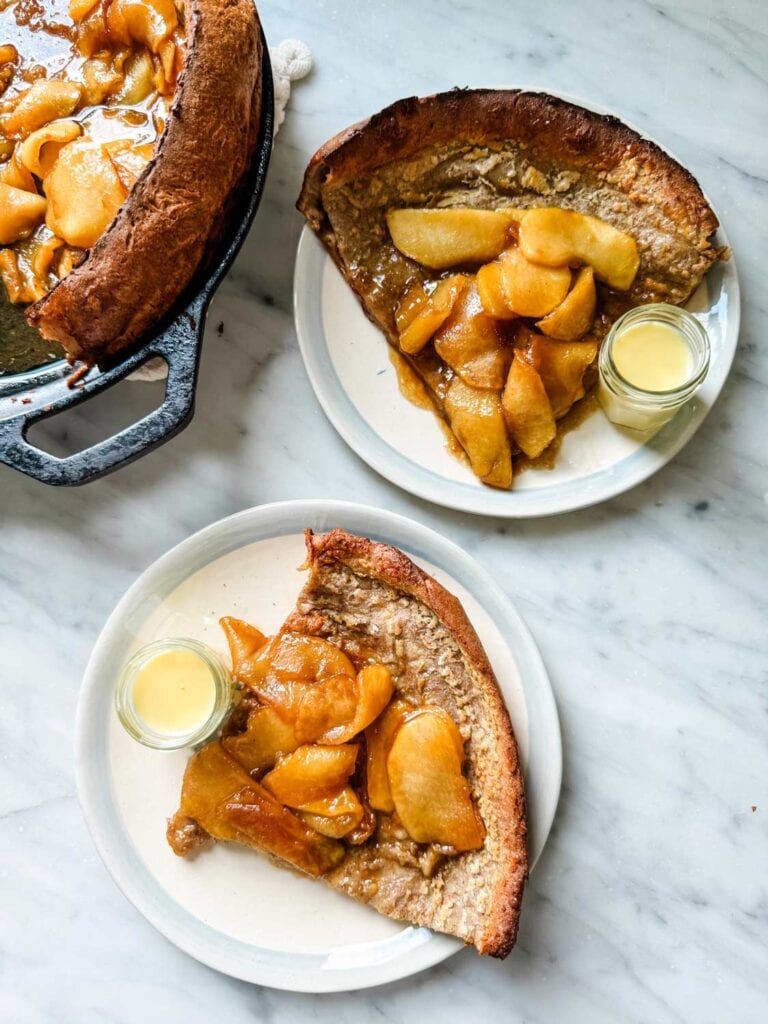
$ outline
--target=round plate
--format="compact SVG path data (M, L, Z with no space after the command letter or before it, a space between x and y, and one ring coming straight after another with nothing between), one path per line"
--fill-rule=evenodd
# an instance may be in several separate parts
M132 741L120 726L113 708L114 685L120 668L137 646L161 637L184 635L224 648L218 617L231 613L274 632L294 606L304 578L295 570L305 559L303 528L323 531L338 526L400 547L461 598L494 667L513 723L526 776L531 864L535 863L548 835L560 791L561 745L557 710L544 666L526 626L497 585L465 552L429 529L392 513L342 502L298 501L261 506L224 519L189 538L157 561L133 585L115 609L96 644L87 669L78 705L75 758L78 792L89 828L104 862L123 892L153 925L180 948L210 966L244 980L295 991L337 991L367 987L410 975L445 959L463 946L460 942L426 929L400 925L311 879L277 867L265 857L234 844L217 844L190 861L176 857L165 841L166 819L177 807L187 752L158 752Z
M739 286L734 259L715 264L686 307L701 317L711 339L712 355L709 373L697 395L655 436L649 437L612 425L599 408L564 437L553 468L528 469L516 476L511 490L499 491L481 483L467 465L448 452L442 427L431 411L418 408L401 395L385 337L365 316L357 298L311 230L305 226L299 242L294 280L294 308L297 334L307 372L321 406L343 439L374 469L395 484L420 497L462 511L515 518L552 515L592 505L628 490L664 466L693 436L716 399L728 375L737 344L740 309ZM717 246L729 245L722 228L714 238ZM561 98L608 113L564 94Z

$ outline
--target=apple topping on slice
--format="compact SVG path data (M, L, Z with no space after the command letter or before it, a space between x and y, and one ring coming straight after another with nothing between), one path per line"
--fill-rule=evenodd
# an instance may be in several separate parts
M292 724L286 721L270 706L255 707L249 715L245 731L225 737L222 741L223 747L249 772L260 772L273 767L277 759L281 755L293 752L300 744Z
M480 267L476 276L476 284L481 303L485 313L498 320L513 319L519 315L512 311L507 303L502 283L501 263L497 261Z
M263 648L267 642L267 637L257 628L242 620L229 616L220 619L219 623L225 634L229 647L232 664L232 670L234 678L239 681L242 668L249 658Z
M318 876L338 865L344 858L344 846L319 834L275 799L265 788L254 781L245 770L217 741L206 745L191 758L185 771L179 813L169 822L168 839L175 851L183 856L190 848L177 840L184 822L195 822L213 838L236 841L279 857L311 875Z
M340 745L334 746L314 744L301 746L291 753L279 759L276 766L260 781L283 805L298 808L333 794L343 788L355 769L358 750L358 745Z
M457 727L448 714L439 708L422 708L407 717L397 730L387 760L388 773L393 802L399 819L411 838L420 843L437 843L453 847L458 852L479 849L484 841L485 829L471 797L469 784L462 774L464 756L462 740Z
M444 400L444 408L452 430L468 457L473 470L478 477L489 485L505 489L511 487L513 475L510 444L498 392L471 387L458 376L451 382Z
M519 316L528 317L542 317L549 313L562 302L569 290L571 281L570 270L566 267L546 267L530 262L519 247L507 249L500 261L502 290L509 309Z
M395 734L409 712L413 712L414 708L401 699L394 699L384 712L366 731L366 749L367 753L366 770L368 796L371 808L391 813L394 809L387 771L387 758Z
M623 291L631 286L639 267L639 255L635 239L599 218L554 207L533 209L526 212L519 229L519 247L526 258L536 263L549 267L584 264L591 266L599 279L604 281L612 288Z
M466 280L465 275L452 275L439 281L432 292L428 293L421 284L414 285L404 297L395 314L399 333L399 342L401 351L412 356L420 351L449 316Z
M537 458L555 437L556 427L552 407L540 375L534 367L522 357L518 349L510 368L502 399L503 414L510 433L519 448L530 458Z
M596 292L594 282L594 270L590 267L584 267L578 272L574 285L561 303L546 316L535 324L542 332L552 338L563 341L576 341L590 330L594 320L596 304Z
M444 269L468 263L483 263L495 258L508 245L510 229L520 220L523 211L509 210L485 210L470 208L442 208L438 209L392 209L385 215L394 246L402 253L424 266L436 269Z
M365 810L352 787L346 785L341 791L332 796L311 802L300 809L300 816L304 822L323 835L335 838L342 838L355 830L362 822Z
M512 357L512 348L503 342L497 322L484 311L475 281L471 279L465 283L450 315L434 336L434 348L439 357L458 374L468 384L474 387L500 390L503 386Z
M364 667L355 677L345 676L334 676L308 688L304 693L299 704L295 724L296 733L301 742L317 742L331 744L344 743L365 729L386 707L395 687L388 669L381 665L370 665Z
M237 678L242 683L254 690L264 702L271 705L289 722L295 719L300 703L310 685L334 675L355 676L355 670L349 658L336 646L321 638L301 634L283 633L272 638L256 653L252 655L240 666Z
M585 391L583 381L586 370L593 362L597 353L597 342L592 339L570 342L558 342L531 331L528 339L527 348L529 360L537 370L551 404L554 417L559 420L576 401L584 396Z

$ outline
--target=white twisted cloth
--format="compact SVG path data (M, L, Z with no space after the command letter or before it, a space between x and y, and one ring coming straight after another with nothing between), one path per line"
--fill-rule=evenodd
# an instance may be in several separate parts
M303 41L288 39L281 42L274 50L270 50L274 88L274 133L275 137L285 118L285 112L290 96L292 83L306 77L312 69L313 61L310 49ZM150 359L126 378L132 381L156 381L167 378L168 366L161 357Z

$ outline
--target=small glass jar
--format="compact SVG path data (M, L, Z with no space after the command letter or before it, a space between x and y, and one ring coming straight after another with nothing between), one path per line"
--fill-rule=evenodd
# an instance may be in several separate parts
M200 745L216 733L233 704L234 686L230 672L222 658L215 650L196 640L184 638L171 638L150 643L138 650L129 660L120 674L115 691L115 706L119 720L128 733L136 740L146 746L162 750L173 750ZM158 730L146 722L138 712L134 700L136 683L140 673L158 655L179 650L194 653L210 671L213 687L213 700L210 712L192 727L181 730Z
M710 358L710 345L707 333L700 321L685 310L675 306L661 303L643 305L630 310L616 321L600 349L598 399L608 418L615 424L644 432L657 431L693 396L707 375ZM685 380L672 389L655 391L643 389L631 383L618 371L613 358L613 346L623 331L643 323L657 324L673 328L687 345L690 353L690 368Z

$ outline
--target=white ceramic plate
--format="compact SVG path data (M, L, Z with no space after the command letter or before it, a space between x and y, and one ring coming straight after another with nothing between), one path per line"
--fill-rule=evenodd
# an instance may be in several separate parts
M462 946L457 941L424 929L402 926L316 882L275 866L265 857L233 844L219 844L188 861L175 856L165 842L165 819L176 809L187 752L154 752L131 740L120 726L113 708L113 691L119 669L137 646L161 637L190 636L224 648L217 619L226 613L242 617L268 632L277 629L294 604L304 577L295 570L304 560L303 528L325 530L337 526L399 546L461 598L495 668L516 733L527 781L530 859L535 864L548 835L560 792L561 748L557 711L544 666L527 628L502 591L465 552L427 528L394 514L357 505L323 501L295 501L262 506L217 522L186 540L152 565L133 585L115 609L96 644L86 672L78 706L75 759L78 790L85 816L102 859L125 894L154 926L179 947L210 966L238 978L284 989L321 992L361 988L408 976L447 958Z
M565 437L553 469L529 469L519 475L508 492L483 486L470 469L447 451L444 434L432 412L415 407L401 395L384 336L364 315L356 297L314 234L306 226L300 238L295 269L294 308L297 334L307 372L319 402L341 436L372 468L405 490L441 505L469 512L517 518L557 514L598 503L630 489L664 466L693 436L716 399L728 375L737 344L740 309L739 286L734 259L715 265L686 307L702 317L712 345L711 369L699 393L659 433L649 439L611 424L599 409ZM722 228L716 234L716 245L729 244ZM571 96L562 96L571 102L591 106Z

